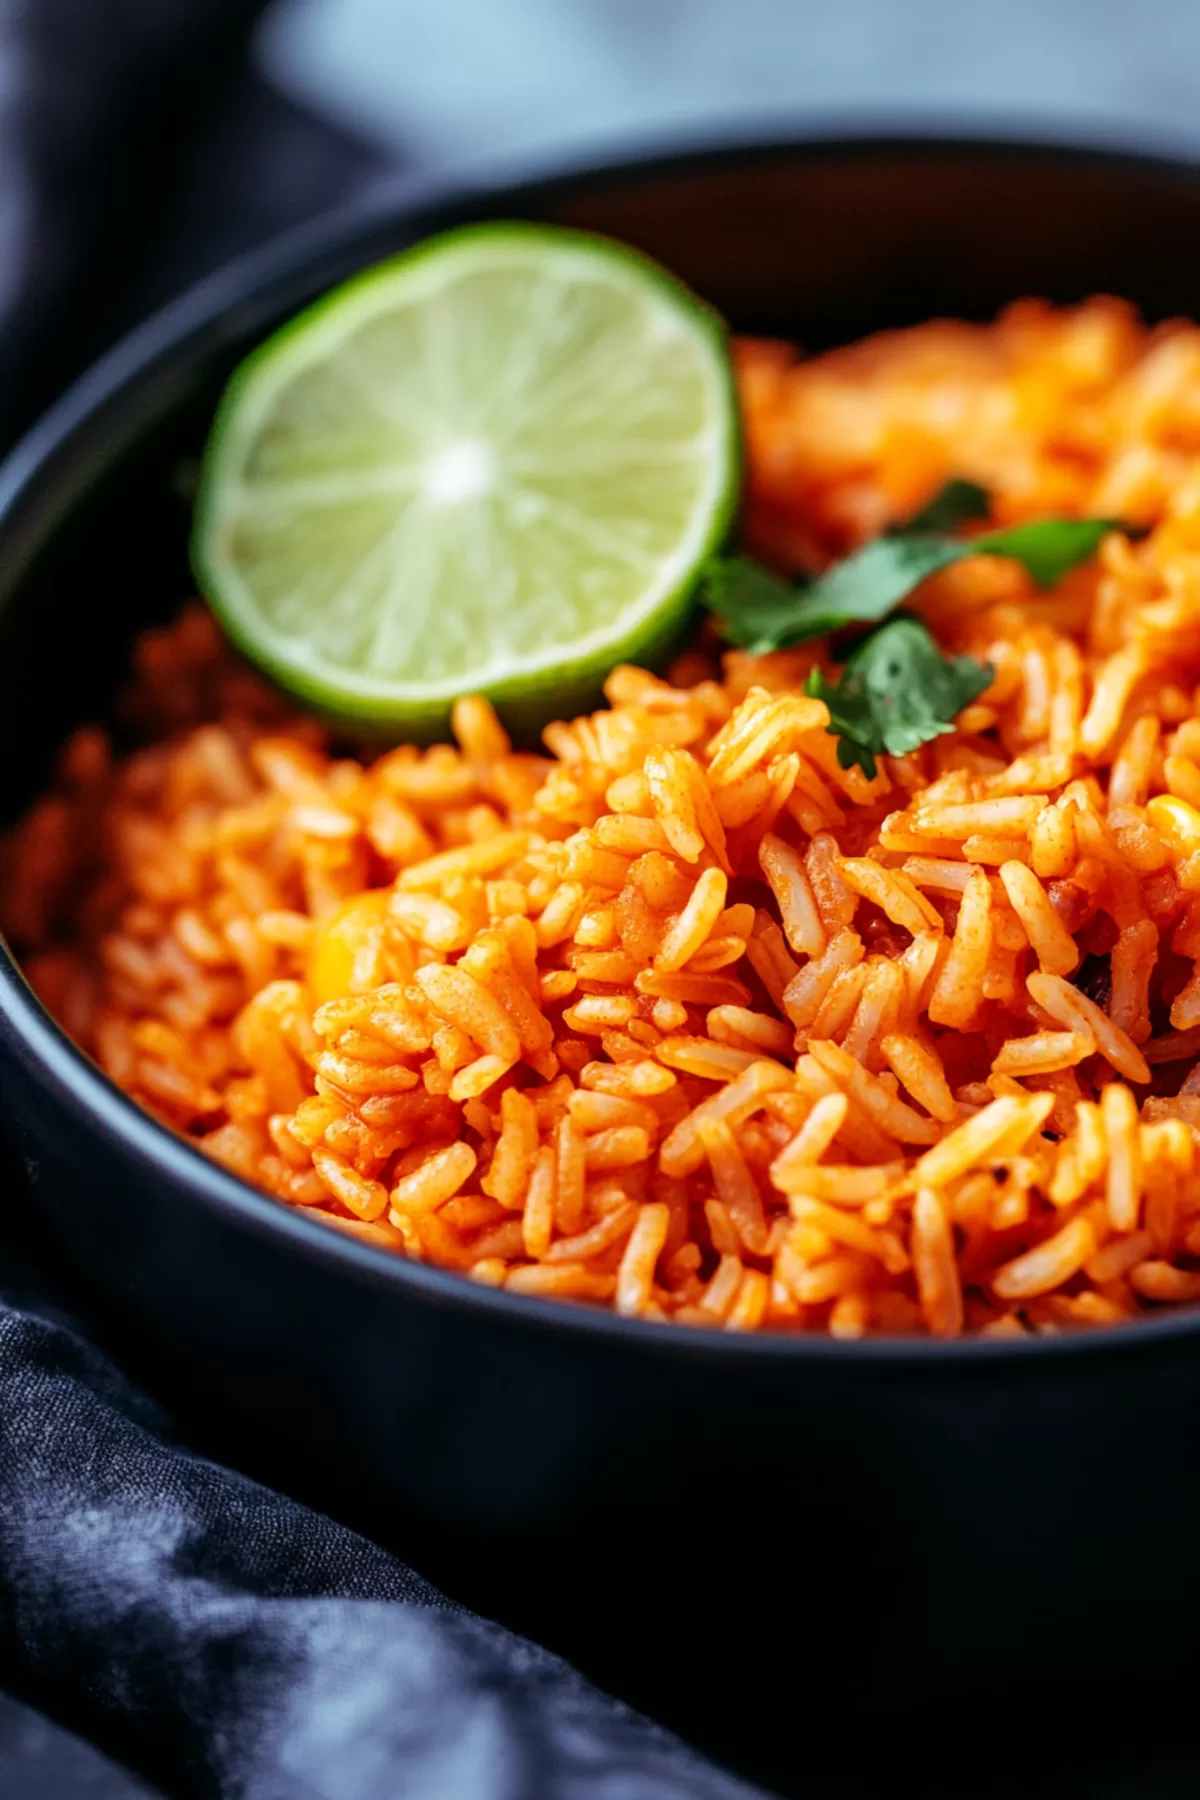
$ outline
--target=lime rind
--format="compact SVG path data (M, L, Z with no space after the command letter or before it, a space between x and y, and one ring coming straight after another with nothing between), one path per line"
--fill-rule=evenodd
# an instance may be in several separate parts
M637 253L590 234L524 224L486 224L444 234L353 278L303 312L250 355L235 373L221 401L204 462L191 550L197 576L227 631L251 659L319 711L357 724L426 737L443 728L453 699L465 691L485 691L515 724L529 726L590 698L615 662L658 662L679 642L688 623L696 574L730 531L742 474L740 432L725 326L718 316L658 266ZM248 492L250 516L262 525L264 483L252 468L257 447L272 443L270 415L298 382L336 362L358 333L394 312L451 291L461 275L516 267L524 258L533 270L551 263L556 280L589 282L628 298L666 346L688 358L703 401L701 427L689 449L702 482L685 524L668 555L647 556L653 572L631 603L590 631L574 627L555 640L552 621L534 623L546 642L503 656L492 647L482 665L410 680L336 662L320 649L320 633L279 632L267 616L231 550L231 531ZM388 505L387 482L405 475L373 463L340 475L350 497L369 509L373 484ZM336 433L321 481L338 480ZM566 516L557 498L548 504L555 523ZM523 397L519 391L505 402L519 409Z

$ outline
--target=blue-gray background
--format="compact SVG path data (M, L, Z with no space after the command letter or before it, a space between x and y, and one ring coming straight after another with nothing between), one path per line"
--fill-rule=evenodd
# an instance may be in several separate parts
M807 118L929 117L1200 150L1200 0L273 0L225 0L253 33L239 42L233 76L203 98L203 124L177 170L146 263L114 309L100 312L89 354L113 332L225 257L304 216L338 203L397 168L426 174L503 159L589 156L657 137L701 137L732 125L801 128ZM150 1791L39 1716L0 1695L0 1798L16 1800L131 1800ZM52 0L0 0L0 112L24 6L49 7ZM1150 1800L1195 1790L1156 1769L1118 1792ZM206 0L126 0L126 12L144 22ZM19 211L20 193L0 190L0 240ZM63 69L88 51L61 40ZM122 0L95 0L98 15Z
M280 87L427 166L487 156L596 146L634 134L827 109L935 109L1051 119L1059 124L1200 137L1200 7L1195 0L278 0L258 33L257 60Z

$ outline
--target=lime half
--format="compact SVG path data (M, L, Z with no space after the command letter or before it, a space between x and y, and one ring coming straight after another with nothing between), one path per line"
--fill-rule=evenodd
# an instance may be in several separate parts
M617 660L655 660L678 636L699 567L727 533L741 472L737 415L725 327L715 314L652 262L605 239L547 227L491 223L442 235L348 282L285 326L239 367L224 395L206 452L193 540L195 573L223 624L252 660L325 713L403 734L428 735L443 727L455 696L483 691L520 723L534 724L584 701Z

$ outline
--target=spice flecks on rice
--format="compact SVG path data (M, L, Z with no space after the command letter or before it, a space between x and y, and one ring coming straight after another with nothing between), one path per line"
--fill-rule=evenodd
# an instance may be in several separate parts
M630 667L612 672L606 710L547 729L548 757L515 753L485 701L458 703L455 747L400 748L366 764L343 755L236 663L199 610L143 638L124 720L148 745L119 760L91 728L67 746L59 779L0 852L0 917L46 1003L122 1088L240 1177L366 1241L515 1292L605 1305L625 1316L731 1329L955 1335L1102 1325L1200 1297L1200 474L1200 330L1185 324L1145 333L1121 304L1103 300L1066 313L1023 302L990 328L932 324L804 363L782 345L742 344L738 360L750 450L749 545L781 563L815 568L917 508L952 475L982 483L1002 524L1057 513L1118 517L1148 529L1139 541L1114 532L1096 561L1040 594L1012 562L967 559L926 582L916 603L946 648L992 661L996 678L947 735L866 775L840 768L824 705L802 691L822 648L720 658L706 638L664 681Z

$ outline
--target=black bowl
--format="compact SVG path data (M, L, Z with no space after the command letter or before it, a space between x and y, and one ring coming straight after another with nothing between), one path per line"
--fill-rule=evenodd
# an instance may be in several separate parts
M1195 1520L1200 1513L1200 1315L1176 1315L1111 1334L955 1345L733 1337L618 1322L607 1315L499 1294L366 1248L251 1191L142 1115L64 1038L0 951L0 1091L4 1118L56 1233L129 1358L209 1442L374 1531L478 1604L549 1638L623 1693L780 1783L792 1784L824 1754L861 1761L870 1744L985 1730L994 1755L996 1720L1088 1716L1098 1704L1132 1719L1185 1670L1188 1621L1200 1604ZM1200 170L1171 160L997 142L834 139L669 158L499 190L385 202L297 236L217 278L121 345L38 428L0 473L0 818L21 809L71 724L100 714L137 628L171 612L189 591L178 467L198 450L223 378L248 347L336 280L433 230L484 215L550 219L609 232L658 256L747 330L783 333L811 347L932 315L984 316L1026 292L1072 301L1101 289L1129 295L1152 317L1200 311Z

